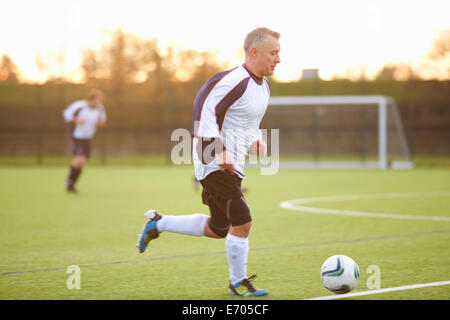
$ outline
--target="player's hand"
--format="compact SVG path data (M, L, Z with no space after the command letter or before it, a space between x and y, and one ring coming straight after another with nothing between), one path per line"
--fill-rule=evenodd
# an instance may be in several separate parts
M235 171L232 154L226 150L223 150L222 152L216 155L216 162L218 165L221 171L227 171L234 175Z
M106 125L106 121L100 120L97 122L97 126L100 127L104 127Z
M75 124L82 125L86 122L84 121L86 120L75 117L73 121Z
M259 140L255 141L250 145L249 152L252 155L256 155L259 157L265 157L267 154L267 147L266 143L262 140Z

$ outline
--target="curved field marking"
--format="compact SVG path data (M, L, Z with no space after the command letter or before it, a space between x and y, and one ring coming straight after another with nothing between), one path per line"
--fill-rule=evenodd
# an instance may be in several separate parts
M359 216L379 218L397 219L420 220L445 221L450 221L450 217L434 216L420 216L396 214L378 213L342 210L320 208L305 206L302 204L341 201L364 200L383 199L406 198L431 197L450 196L450 192L423 192L419 193L397 193L375 194L363 194L321 197L297 199L280 202L280 207L291 210L314 213L325 214L340 215Z
M388 292L401 291L428 287L439 286L450 285L450 281L440 281L442 282L437 282L421 284L417 284L406 286L394 287L381 289L371 290L359 292L344 294L338 295L334 295L305 299L306 300L331 300L347 298L369 295L384 293Z

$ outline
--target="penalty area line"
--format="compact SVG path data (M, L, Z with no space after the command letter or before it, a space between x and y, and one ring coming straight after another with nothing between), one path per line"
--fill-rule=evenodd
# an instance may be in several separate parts
M430 287L437 286L450 285L450 281L439 281L441 282L436 282L421 284L416 284L412 285L395 287L380 289L371 290L359 292L344 294L339 294L327 296L318 297L306 299L300 299L303 300L332 300L348 298L355 297L370 295L389 292L400 291Z

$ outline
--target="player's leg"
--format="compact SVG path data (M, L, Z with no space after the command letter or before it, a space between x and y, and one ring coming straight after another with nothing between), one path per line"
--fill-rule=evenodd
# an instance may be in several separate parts
M83 166L85 165L87 160L85 155L76 155L73 159L70 168L69 175L67 179L67 184L66 186L68 191L75 192L76 192L75 185L78 180L81 174Z
M162 215L161 219L157 222L156 227L159 232L169 232L188 235L197 236L204 236L205 225L209 219L209 216L201 213L195 213L197 214L183 215Z
M218 235L210 226L210 220L212 219L208 219L207 223L205 224L204 231L204 236L216 239L221 239L225 237L227 235Z
M208 191L211 214L211 219L208 224L214 233L220 236L226 236L225 245L229 264L230 284L229 288L232 293L237 295L254 296L261 296L269 293L265 290L256 289L249 281L255 277L246 277L249 246L249 237L252 221L250 210L242 193L241 183L242 179L225 172L218 171L207 177L206 181L201 181L204 186Z
M247 267L249 247L249 236L252 225L252 221L249 208L244 197L229 200L230 202L228 206L230 219L232 226L226 238L225 244L229 266L230 282L229 289L230 293L241 296L263 296L268 294L267 290L255 288L251 283L251 280L255 278L255 276L247 277Z
M157 211L152 209L145 214L146 222L141 232L138 236L138 241L137 246L140 253L143 253L146 249L150 241L157 238L161 232L168 232L196 236L210 236L211 234L206 226L209 219L209 216L200 213L188 215L182 215L178 216L174 215L160 215Z
M198 236L204 236L216 239L224 238L227 234L230 226L230 222L224 211L220 207L220 200L218 204L212 196L205 191L202 191L202 197L203 203L209 207L210 217L204 214L196 214L176 216L167 215L163 215L156 225L158 232L162 232L166 231L176 233Z
M76 192L75 185L81 175L82 169L86 164L90 153L90 145L88 140L73 139L72 146L74 157L71 164L70 168L69 175L66 181L66 187L67 191L72 192Z
M76 155L73 159L71 164L73 168L74 167L78 169L81 169L86 165L87 161L87 157L84 155Z
M170 215L163 215L156 225L158 232L162 232L166 231L175 233L198 236L204 236L217 239L224 238L227 234L230 227L230 222L223 209L221 207L225 208L225 204L221 206L221 201L216 200L204 190L202 193L202 197L203 203L209 206L210 216L198 213L196 214L176 216Z
M229 220L224 214L220 214L219 209L211 198L207 204L210 209L211 217L199 213L188 215L162 215L154 210L150 210L145 214L146 218L146 222L141 232L138 236L138 246L140 253L143 253L146 249L150 241L157 238L161 232L168 232L196 236L204 236L216 239L224 238L227 235L230 224ZM208 196L203 191L203 199Z
M242 225L236 226L232 226L229 231L229 234L239 237L244 238L248 238L250 233L250 230L252 226L252 222L251 221Z
M162 215L152 209L146 213L146 222L141 232L138 236L138 242L137 246L142 254L145 251L150 241L158 237L160 232L169 232L197 236L204 236L216 239L224 238L228 233L230 222L225 213L225 201L221 200L218 204L216 199L203 189L202 196L202 202L209 207L211 218L207 215L198 213L189 215ZM204 188L214 182L213 175L208 177L201 182Z

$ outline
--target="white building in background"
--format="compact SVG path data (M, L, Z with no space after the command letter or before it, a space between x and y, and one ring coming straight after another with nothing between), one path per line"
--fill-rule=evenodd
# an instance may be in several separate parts
M302 69L302 75L301 80L316 80L320 79L319 74L319 69Z

